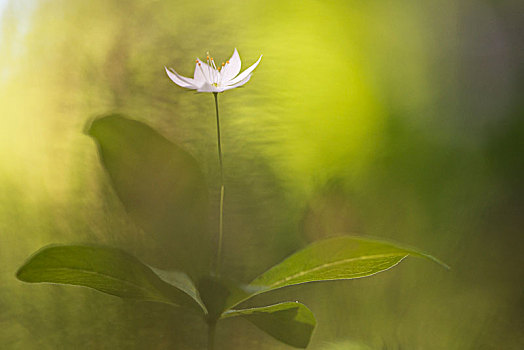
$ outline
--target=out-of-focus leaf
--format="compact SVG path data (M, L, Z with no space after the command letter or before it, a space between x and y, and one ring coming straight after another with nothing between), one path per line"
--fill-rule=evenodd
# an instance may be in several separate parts
M370 276L393 267L409 255L423 257L436 262L446 267L447 266L432 256L409 249L399 247L390 243L354 237L344 236L319 241L292 255L279 264L270 269L251 282L251 286L258 286L264 289L258 293L297 284L319 281L347 279L351 279Z
M37 283L44 282L82 286L92 288L102 292L123 298L164 303L170 305L187 307L203 314L203 309L194 296L189 295L178 287L177 283L168 284L161 279L146 265L133 256L119 249L105 246L58 245L41 248L17 271L17 278L24 282ZM186 280L183 285L191 283Z
M163 270L156 268L150 266L151 269L164 281L174 286L187 294L193 298L200 306L202 310L206 310L206 308L200 297L199 293L196 287L190 277L186 274L182 272L178 271L169 271Z
M123 203L128 213L137 224L143 228L147 235L139 255L147 255L147 262L165 269L174 269L187 272L193 277L201 275L208 270L213 239L209 235L207 224L208 196L204 177L195 159L188 153L143 123L117 115L110 115L92 121L87 133L94 138L98 145L101 161L108 173L117 194Z
M242 284L222 276L207 276L199 280L198 288L201 298L208 311L210 320L217 320L223 312L229 309L234 305L247 298L255 293L255 288Z
M278 340L294 347L301 348L306 348L309 343L312 333L316 325L316 321L312 312L303 304L296 302L285 302L268 306L226 311L221 318L226 318L240 316L250 321L259 328Z

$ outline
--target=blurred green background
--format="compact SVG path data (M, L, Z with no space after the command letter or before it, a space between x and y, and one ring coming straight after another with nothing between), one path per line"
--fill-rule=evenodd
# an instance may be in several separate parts
M220 94L226 184L224 270L245 283L273 264L313 240L344 233L379 237L412 245L437 256L452 266L451 272L418 259L409 259L390 271L367 279L291 287L254 300L252 304L288 299L306 302L320 322L309 348L321 350L352 349L523 349L524 341L523 151L524 147L522 44L522 4L518 1L408 1L292 1L286 0L246 1L64 0L0 1L0 348L12 349L204 349L205 325L198 319L159 305L134 304L84 288L24 284L14 278L16 270L32 252L49 243L106 243L135 253L151 239L129 221L99 162L95 143L82 132L89 118L116 111L146 123L190 152L201 164L208 180L212 203L217 203L218 169L213 95L197 94L175 86L165 75L164 64L192 77L194 60L210 51L217 61L225 61L237 47L245 67L265 55L247 86ZM223 321L217 332L218 349L287 349L242 319ZM216 227L217 213L212 210L212 227Z

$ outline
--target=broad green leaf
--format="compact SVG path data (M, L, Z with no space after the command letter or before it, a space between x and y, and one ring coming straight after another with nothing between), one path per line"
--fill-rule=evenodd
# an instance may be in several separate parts
M207 186L202 173L195 159L188 153L145 124L119 115L111 115L92 121L87 133L97 142L101 161L109 176L116 192L130 216L147 234L138 256L146 256L147 262L166 269L174 269L187 272L193 277L202 275L208 270L213 240L207 226L207 213L208 207Z
M54 245L43 248L35 253L17 272L17 278L24 282L37 283L44 282L82 286L92 288L102 292L123 298L164 303L170 305L187 307L203 314L203 309L193 296L189 295L181 288L177 288L178 282L169 284L161 279L146 265L133 256L119 249L104 246L62 245ZM185 280L184 285L191 283Z
M278 340L294 347L301 348L307 348L313 331L316 325L316 321L312 312L304 305L298 302L285 302L268 306L226 311L221 318L226 318L240 316L248 320L258 327Z
M448 267L432 256L409 249L399 247L390 243L354 237L344 236L319 241L292 255L251 282L251 285L263 288L262 292L297 284L319 281L347 279L351 279L370 276L393 267L409 255L427 258Z

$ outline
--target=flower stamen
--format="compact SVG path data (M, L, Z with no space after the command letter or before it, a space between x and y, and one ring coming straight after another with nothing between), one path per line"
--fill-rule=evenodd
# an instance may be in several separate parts
M208 76L210 80L209 83L212 84L214 79L213 78L212 67L211 69L210 59L209 50L206 54L206 59L208 66Z
M213 71L213 83L216 87L217 86L219 79L219 74L213 58L212 56L210 59L210 61Z

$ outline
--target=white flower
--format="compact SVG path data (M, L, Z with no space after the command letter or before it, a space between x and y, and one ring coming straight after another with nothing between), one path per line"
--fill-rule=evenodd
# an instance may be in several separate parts
M218 93L241 86L248 82L254 70L261 60L262 56L251 66L239 74L241 67L241 61L236 48L230 59L217 68L213 58L207 55L206 63L197 58L193 78L184 77L177 73L174 69L165 67L167 74L172 81L178 85L185 88L197 90L199 92L209 92Z

